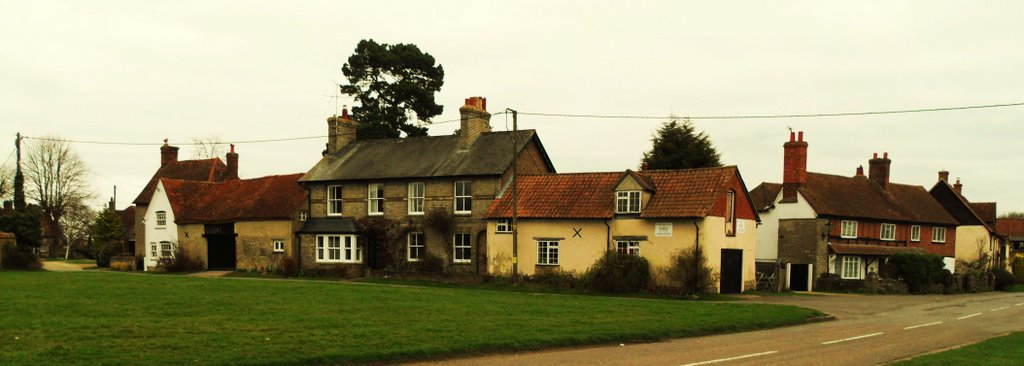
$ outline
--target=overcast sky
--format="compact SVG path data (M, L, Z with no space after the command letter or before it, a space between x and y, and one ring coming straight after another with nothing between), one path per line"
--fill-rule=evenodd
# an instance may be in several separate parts
M445 67L445 84L437 98L446 110L437 120L455 119L465 96L486 96L491 112L511 108L526 112L638 115L750 115L883 110L1024 102L1024 2L890 2L640 2L625 2L321 1L201 1L192 2L0 1L0 139L11 140L0 147L0 160L10 155L16 131L29 136L53 135L78 140L188 143L192 138L214 136L226 141L325 135L325 118L335 113L335 82L344 81L340 68L361 39L416 44ZM782 148L790 127L807 132L810 171L850 175L875 152L889 152L894 182L932 187L941 168L962 179L966 196L973 201L998 201L999 212L1024 211L1024 107L897 115L810 119L695 121L696 126L710 135L725 164L738 165L750 190L762 181L781 182ZM536 129L559 172L614 171L635 168L661 121L569 119L520 116L520 128ZM160 164L158 146L73 145L89 166L98 205L110 198L112 186L118 185L118 209L129 204ZM241 177L304 172L317 162L326 139L239 145ZM451 134L458 122L431 126L432 135ZM505 130L505 115L492 118L494 129ZM191 148L182 145L181 159L191 156Z

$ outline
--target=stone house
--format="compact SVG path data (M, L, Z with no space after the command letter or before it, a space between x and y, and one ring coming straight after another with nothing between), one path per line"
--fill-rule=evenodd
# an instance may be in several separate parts
M996 231L996 202L985 202L973 203L963 196L963 185L958 178L954 184L949 184L949 171L940 171L938 180L929 192L958 223L956 234L957 247L955 251L955 256L957 263L957 272L965 271L965 263L978 260L980 256L987 255L991 260L991 264L995 267L1006 267L1009 263L1009 249Z
M517 133L492 131L484 97L472 97L460 108L461 124L458 135L361 140L356 137L356 123L345 110L341 116L328 118L329 141L323 158L298 181L309 191L309 219L298 232L300 266L305 269L345 268L360 271L366 268L381 269L390 262L417 262L430 255L442 258L447 268L456 272L481 273L486 272L488 239L484 217L492 200L509 186L514 160L519 173L552 173L554 168L535 130L522 130ZM397 228L397 237L385 238L378 235L366 235L363 224ZM430 215L450 218L451 228L427 227Z
M928 252L944 257L947 268L952 270L957 239L957 221L921 186L892 183L889 179L891 162L887 153L870 159L868 176L864 175L863 167L857 167L854 177L808 172L806 168L808 144L801 133L790 133L790 140L784 144L783 183L763 183L750 192L762 220L762 226L758 229L757 250L758 272L766 275L775 273L776 287L802 291L813 290L815 280L824 274L835 274L843 279L864 280L869 272L878 274L890 255L903 252Z
M507 275L515 273L529 275L551 270L583 273L609 250L642 256L650 262L655 283L670 284L665 273L675 253L699 245L711 268L720 275L719 290L724 293L738 293L755 287L754 257L758 217L738 169L729 167L700 169L525 175L518 178L518 248L513 249L512 194L506 189L488 209L488 234L494 234L488 246L489 273Z

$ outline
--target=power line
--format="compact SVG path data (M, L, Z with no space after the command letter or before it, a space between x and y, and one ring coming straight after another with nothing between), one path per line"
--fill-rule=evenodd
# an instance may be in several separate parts
M676 119L709 120L753 119L811 118L830 117L900 114L965 110L994 108L1024 106L1024 101L1014 103L964 106L896 110L823 113L795 114L760 115L736 115L704 116L661 116L625 115L578 114L529 112L518 112L522 115L545 117L610 119L650 119L661 120Z

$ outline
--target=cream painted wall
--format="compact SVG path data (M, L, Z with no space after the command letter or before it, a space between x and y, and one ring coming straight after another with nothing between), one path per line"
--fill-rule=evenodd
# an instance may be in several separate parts
M807 219L816 218L816 213L813 209L799 193L797 195L797 202L793 203L778 203L781 199L781 190L774 200L775 204L775 208L763 213L759 213L761 220L761 225L757 230L756 259L760 261L776 261L778 258L778 232L780 219Z
M157 265L157 261L160 257L160 242L167 241L174 245L178 245L178 231L173 210L161 181L158 183L144 217L145 237L147 243L141 243L145 245L145 254L144 265L146 272ZM166 212L166 225L162 227L156 227L156 212L161 211ZM156 250L157 256L153 256L153 245L157 246Z
M205 229L203 224L184 224L177 226L179 240L179 244L188 257L198 258L202 261L204 268L208 266L208 253L206 240L203 236Z
M293 222L286 220L276 220L272 221L243 221L234 223L234 228L236 235L236 258L237 268L251 270L277 268L279 259L287 255L292 255L294 251L294 243ZM179 244L189 257L199 258L205 267L208 266L208 242L203 236L205 229L204 224L186 224L177 226ZM285 253L273 252L273 242L276 238L285 241Z
M993 249L992 238L987 228L980 225L973 225L969 226L958 226L956 229L956 243L955 256L957 263L964 261L973 261L978 259L979 249L984 253L988 253L991 257L994 253ZM957 272L962 273L963 269L958 263L957 268Z

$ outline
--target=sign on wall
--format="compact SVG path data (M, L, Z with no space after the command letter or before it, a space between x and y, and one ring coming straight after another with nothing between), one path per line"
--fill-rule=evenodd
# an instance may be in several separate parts
M742 234L745 233L745 221L739 220L736 223L736 229L738 234Z
M655 223L655 237L672 237L673 224L671 223Z

